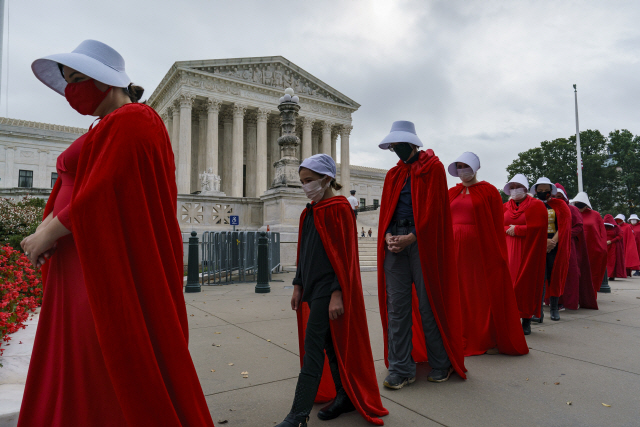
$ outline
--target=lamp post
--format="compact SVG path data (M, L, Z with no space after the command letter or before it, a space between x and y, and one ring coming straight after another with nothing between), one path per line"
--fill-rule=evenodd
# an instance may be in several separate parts
M574 90L575 100L575 106L576 128L576 135L577 157L577 165L578 187L578 191L583 192L582 166L581 152L580 139L579 122L578 117L577 89L576 84L573 85Z
M300 141L296 134L296 120L300 108L298 96L295 96L292 88L287 88L278 106L280 112L281 120L282 135L277 141L280 147L281 158L275 164L276 169L274 181L272 187L301 187L298 174L298 169L300 162L296 154Z

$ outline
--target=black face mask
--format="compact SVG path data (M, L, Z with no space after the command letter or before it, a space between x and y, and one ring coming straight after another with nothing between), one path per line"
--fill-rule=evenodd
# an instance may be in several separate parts
M584 203L580 202L576 202L575 205L578 209L582 209L586 207L587 205Z
M546 202L548 198L551 193L550 191L542 191L544 192L537 191L536 194L537 198L542 201L544 201Z
M413 145L409 144L410 143L402 142L404 143L399 143L394 146L393 150L401 160L405 162L410 158L414 148Z

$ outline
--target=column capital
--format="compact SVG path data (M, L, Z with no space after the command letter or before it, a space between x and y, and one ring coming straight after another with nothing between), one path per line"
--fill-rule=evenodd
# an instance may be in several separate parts
M220 100L213 98L208 98L206 102L206 108L208 112L210 112L219 113L222 103Z
M257 118L258 122L266 122L269 116L270 112L270 110L265 108L258 108L257 113Z
M273 116L268 119L268 124L273 127L280 127L282 122L281 119L282 118L278 115L279 116Z
M169 117L171 116L171 115L167 113L169 112L165 112L161 114L160 115L160 116L163 122L167 122Z
M302 127L306 129L310 129L313 125L315 121L316 120L308 117L301 117Z
M169 117L173 115L173 111L174 109L173 105L169 105L166 109L165 111L165 115L169 116Z
M233 120L233 112L231 108L225 108L227 109L222 109L220 113L219 112L219 116L223 122L232 122Z
M247 109L247 106L243 104L239 104L237 103L233 105L233 117L236 118L243 118L245 113Z
M252 110L247 110L244 117L244 122L248 125L253 125L255 126L258 120L257 121L257 116L256 111Z
M340 129L340 133L341 137L348 137L350 134L353 128L353 126L349 125L342 125Z
M328 121L324 121L322 125L322 131L330 133L334 124L334 123Z
M181 108L184 107L192 107L195 99L195 95L191 93L185 92L187 93L181 93L178 98L178 101Z
M196 107L195 112L197 113L199 120L204 121L208 120L207 119L207 108L205 107L206 106Z

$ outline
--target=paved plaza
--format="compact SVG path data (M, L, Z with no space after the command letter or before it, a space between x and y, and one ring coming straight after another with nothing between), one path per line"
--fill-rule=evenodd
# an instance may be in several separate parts
M640 422L640 278L611 281L612 294L598 294L600 310L562 311L560 322L552 322L547 315L542 325L535 324L528 339L530 354L523 356L485 355L466 358L469 379L465 381L454 375L448 383L436 384L426 381L429 366L419 366L417 382L396 392L381 388L383 405L391 412L384 418L386 426L638 426ZM216 426L241 427L272 426L280 422L290 409L299 368L297 331L295 314L290 307L292 273L275 275L270 294L254 294L254 284L247 283L204 288L202 293L186 294L190 326L190 349ZM362 274L369 329L379 385L387 374L383 359L383 339L378 307L376 272L367 272ZM368 425L355 411L328 422L318 421L316 414L321 405L315 405L310 426L363 426Z

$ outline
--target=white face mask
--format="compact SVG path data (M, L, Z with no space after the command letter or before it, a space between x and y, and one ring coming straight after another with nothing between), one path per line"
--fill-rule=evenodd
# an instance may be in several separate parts
M526 189L519 187L520 188L512 189L510 190L510 194L513 199L517 201L523 199L526 195Z
M324 178L324 177L318 180L312 181L302 185L302 188L308 198L317 203L321 200L326 190L332 181L330 179L324 186L320 183Z
M638 220L633 219L631 221L630 219L630 223L633 225L636 225L638 222Z
M463 182L467 182L473 180L473 179L475 175L472 168L464 168L462 169L458 169L458 175Z

